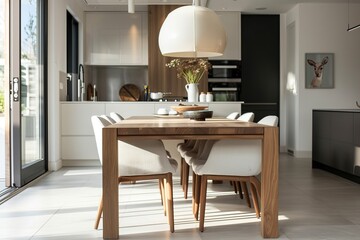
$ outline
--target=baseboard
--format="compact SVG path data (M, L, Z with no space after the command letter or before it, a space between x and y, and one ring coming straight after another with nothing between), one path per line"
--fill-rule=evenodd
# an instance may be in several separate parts
M298 151L290 149L286 149L288 150L284 152L286 152L290 155L295 157L298 158L312 158L312 152L310 151Z
M59 160L53 161L48 161L48 170L51 171L56 171L60 169L63 165L62 161L60 158Z
M71 160L67 159L65 160L66 159L62 160L62 166L74 167L79 167L96 166L101 166L100 161L98 159L86 160L78 160L80 159Z

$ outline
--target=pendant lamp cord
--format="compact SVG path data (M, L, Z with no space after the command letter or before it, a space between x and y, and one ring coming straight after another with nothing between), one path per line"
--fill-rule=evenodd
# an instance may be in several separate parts
M193 0L193 4L191 5L195 6L199 6L200 5L199 1L201 0Z
M349 6L350 2L349 4L350 0L348 0L348 31L350 27L349 22L349 13L350 15L349 11L350 13Z

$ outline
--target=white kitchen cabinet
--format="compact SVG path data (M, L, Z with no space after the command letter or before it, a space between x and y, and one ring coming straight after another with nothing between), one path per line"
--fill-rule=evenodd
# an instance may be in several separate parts
M85 17L85 36L84 40L85 44L85 64L92 65L147 65L148 61L148 38L147 13L144 12L132 14L125 12L86 12Z
M85 135L93 135L93 130L91 122L91 115L100 115L105 114L105 104L96 102L92 103L93 102L87 102L79 104L67 103L63 103L61 106L61 131L62 135L68 136L68 135L72 136Z
M96 138L92 135L88 136L63 136L61 140L61 155L63 160L95 160L99 159L97 151L97 148L95 139Z
M226 47L223 55L218 57L210 58L211 59L216 59L237 60L241 60L241 36L240 38L241 32L241 13L239 12L216 12L223 24L227 37L227 45Z
M106 103L106 107L105 114L109 116L110 112L115 112L119 113L122 117L127 118L133 116L150 116L154 114L154 103L150 102L123 102L119 103Z

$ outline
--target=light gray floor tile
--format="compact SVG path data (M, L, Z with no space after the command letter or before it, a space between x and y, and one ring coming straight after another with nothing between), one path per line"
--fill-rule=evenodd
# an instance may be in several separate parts
M120 211L120 239L152 240L171 239L178 240L261 239L260 230L260 220L255 217L254 209L246 207L245 200L234 194L232 186L227 182L215 185L209 183L204 233L199 233L198 228L198 222L192 217L191 196L191 185L189 189L189 198L184 200L178 177L174 177L174 186L175 233L171 234L160 200L160 196L157 181L141 182L134 184L121 184ZM72 167L59 170L48 175L10 200L0 206L0 239L18 240L29 239L35 240L90 239L102 239L102 220L99 230L94 230L93 226L101 193L101 169L97 167ZM360 185L324 171L311 168L311 160L296 158L282 154L280 158L279 197L279 217L280 239L360 239Z

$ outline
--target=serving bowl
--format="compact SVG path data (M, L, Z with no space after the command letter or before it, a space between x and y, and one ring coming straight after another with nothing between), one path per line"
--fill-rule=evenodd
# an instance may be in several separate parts
M213 111L205 110L198 110L196 111L184 111L183 113L183 117L185 118L189 118L198 121L205 121L206 118L211 118L213 114Z

